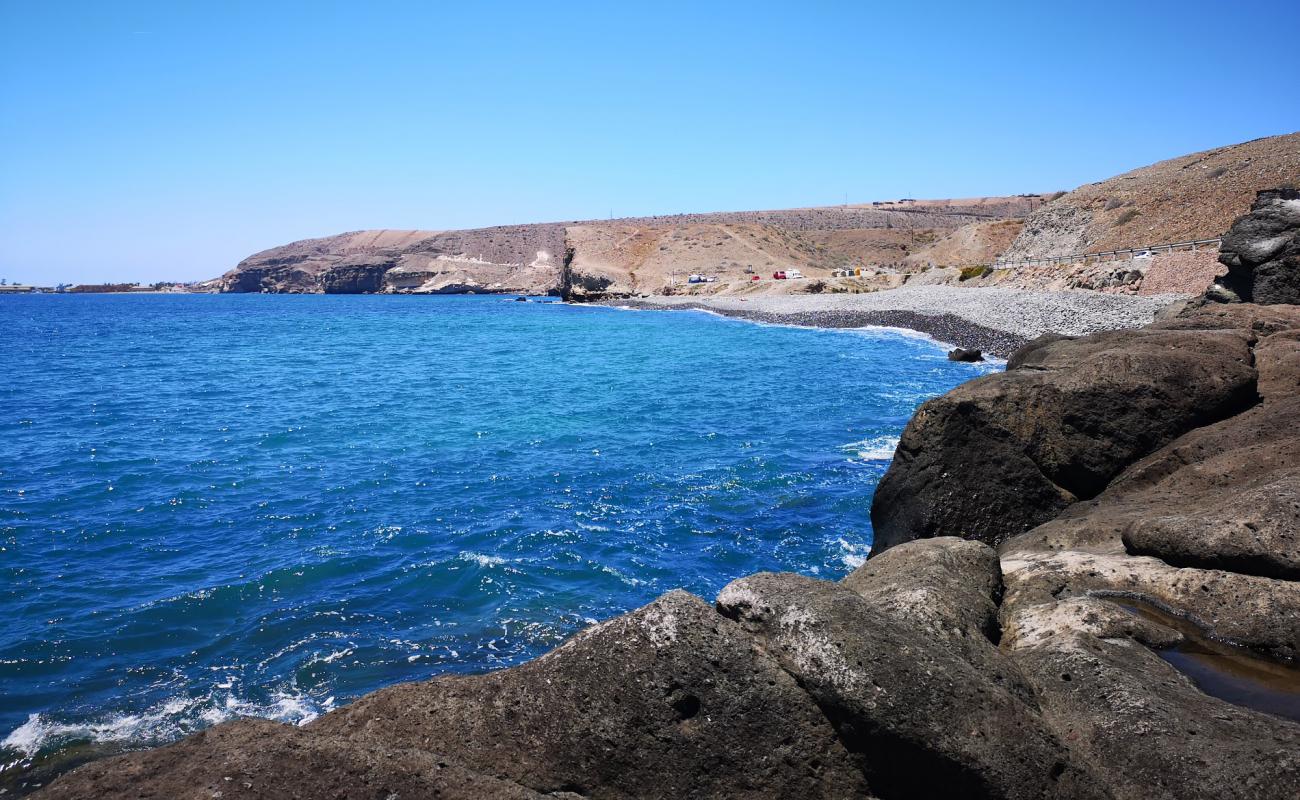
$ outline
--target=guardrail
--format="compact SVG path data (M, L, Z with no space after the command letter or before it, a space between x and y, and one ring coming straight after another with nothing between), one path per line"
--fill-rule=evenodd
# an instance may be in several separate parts
M1039 265L1059 265L1079 263L1087 263L1090 259L1098 262L1118 260L1122 258L1132 258L1134 253L1145 252L1157 253L1162 252L1172 252L1185 248L1196 252L1201 246L1220 245L1223 238L1218 238L1154 245L1143 247L1122 249L1089 253L1078 253L1055 257L1032 259L996 259L993 268Z

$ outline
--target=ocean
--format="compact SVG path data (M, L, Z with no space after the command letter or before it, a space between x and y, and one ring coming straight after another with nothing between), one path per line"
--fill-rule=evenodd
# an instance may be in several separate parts
M829 331L755 324L694 312L645 312L486 296L0 295L0 619L0 767L14 775L36 759L91 744L108 749L161 743L235 716L250 715L301 723L381 686L448 673L494 670L539 655L585 625L630 610L677 586L711 599L728 580L760 570L794 571L833 580L860 564L871 547L869 502L904 424L919 402L999 366L949 363L943 346L919 336L883 329Z

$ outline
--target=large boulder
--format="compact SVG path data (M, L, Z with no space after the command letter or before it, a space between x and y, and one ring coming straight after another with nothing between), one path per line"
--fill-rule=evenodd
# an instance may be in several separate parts
M1219 261L1228 267L1227 274L1218 279L1207 295L1213 299L1236 300L1264 305L1300 303L1300 190L1293 188L1259 191L1249 213L1236 219L1221 243Z
M938 537L905 543L871 559L843 579L842 584L866 600L874 617L890 618L912 629L918 636L946 646L990 680L1025 702L1032 703L1032 692L996 646L1000 635L997 616L1003 589L999 560L994 550L985 544L953 537Z
M1000 610L1003 620L1019 606L1052 601L1071 594L1106 593L1138 597L1198 621L1212 636L1285 659L1300 656L1300 582L1285 579L1300 574L1300 499L1297 495L1297 471L1300 467L1300 397L1270 400L1237 416L1190 432L1131 466L1094 500L1076 505L1061 516L1003 544L1000 550L1007 595Z
M860 566L843 579L842 583L866 599L880 612L911 623L937 636L955 633L963 637L973 635L994 641L998 638L997 607L1002 595L1002 577L997 552L982 543L951 537L938 537L903 544Z
M671 592L641 609L587 629L553 651L525 665L493 673L401 685L378 691L309 725L309 730L347 740L356 748L378 752L415 749L448 754L471 770L507 779L540 792L568 791L599 798L845 797L867 795L865 779L816 704L774 660L760 652L742 628L690 594Z
M1138 330L1101 333L1079 339L1045 335L1011 357L1007 372L976 379L922 405L905 428L894 459L876 491L872 509L874 535L873 556L906 540L950 534L996 544L1052 518L1072 503L1095 496L1126 466L1189 430L1238 413L1258 401L1249 334L1236 330Z
M822 707L849 748L859 754L870 785L884 797L1006 798L1105 797L1070 759L1067 749L1042 722L1027 695L1010 689L992 676L983 661L967 661L946 632L932 637L924 625L948 615L955 625L964 625L939 588L926 600L934 613L922 626L913 618L892 614L850 587L791 574L764 573L737 580L723 589L717 601L720 610L750 630ZM869 575L853 582L872 595Z
M1171 565L1215 569L1294 580L1300 578L1300 432L1294 425L1300 418L1300 397L1283 392L1240 416L1191 432L1133 466L1108 490L1092 515L1122 520L1122 540L1129 553L1154 556Z

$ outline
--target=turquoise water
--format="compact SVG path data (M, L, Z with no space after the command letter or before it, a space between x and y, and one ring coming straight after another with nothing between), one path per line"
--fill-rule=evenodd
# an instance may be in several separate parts
M11 768L34 755L87 741L133 746L163 741L233 716L254 715L301 722L379 686L446 673L494 669L534 656L585 625L637 606L676 586L710 598L730 579L758 570L792 570L834 579L860 563L870 547L870 496L906 420L918 402L992 368L947 362L942 346L889 331L823 331L757 325L696 313L636 312L484 297L296 296L48 296L0 297L0 575L0 763Z

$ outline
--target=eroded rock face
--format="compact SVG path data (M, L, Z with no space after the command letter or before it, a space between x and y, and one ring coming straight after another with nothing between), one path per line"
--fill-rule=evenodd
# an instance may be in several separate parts
M1219 261L1228 267L1228 273L1217 280L1208 295L1214 299L1250 302L1262 305L1300 303L1300 189L1286 188L1258 192L1250 212L1236 220L1221 242Z
M873 504L874 554L905 541L937 535L954 535L995 544L1047 520L1077 500L1093 497L1124 467L1186 431L1240 412L1257 401L1249 337L1237 330L1164 331L1142 330L1108 332L1077 339L1046 335L1013 354L1006 373L980 377L922 405L904 431L893 462L878 486Z
M1277 333L1262 339L1254 349L1258 381L1258 392L1266 402L1300 396L1300 330L1291 330Z
M507 778L538 791L569 791L597 797L843 797L867 793L861 773L815 704L774 661L758 651L741 628L692 595L676 591L637 611L586 630L543 657L513 669L471 677L454 677L393 687L374 693L307 726L314 732L344 738L360 749L377 751L416 749L452 753L469 769Z
M1120 798L1166 798L1170 800L1237 798L1292 798L1300 795L1300 725L1226 703L1205 694L1145 645L1168 645L1177 633L1130 616L1111 603L1099 600L1048 601L1044 603L1018 605L1008 621L1008 643L1012 658L1033 686L1046 722L1068 742L1073 755L1099 767L1092 773L1100 788Z
M1092 791L1086 777L1071 764L1067 751L1024 700L995 681L948 646L944 639L930 640L899 619L878 612L877 607L848 587L795 575L763 573L733 582L718 595L718 608L750 630L824 709L848 747L859 755L871 786L884 797L1024 798L1105 796Z

